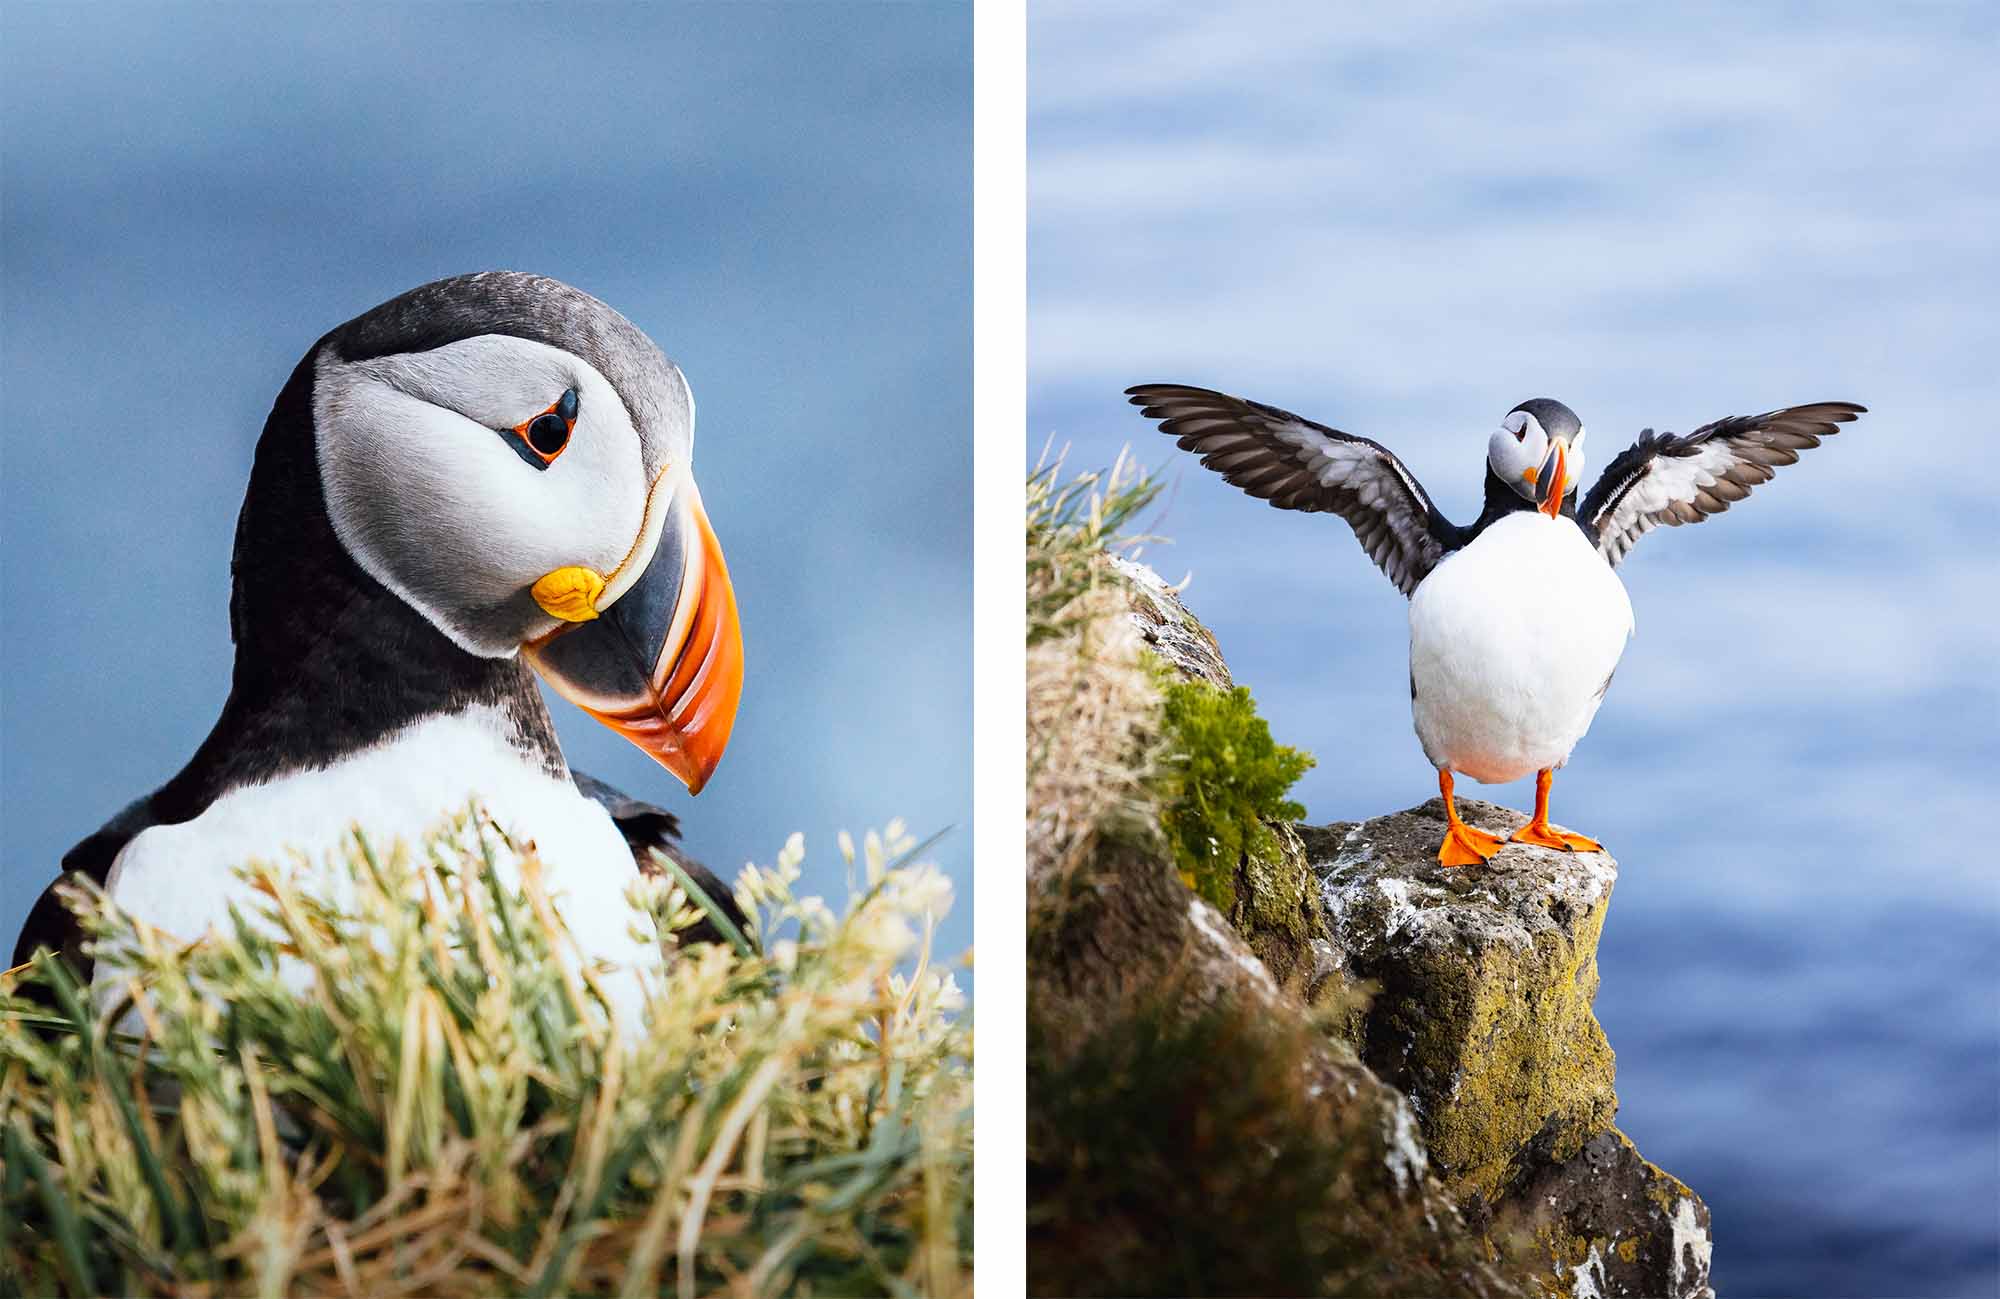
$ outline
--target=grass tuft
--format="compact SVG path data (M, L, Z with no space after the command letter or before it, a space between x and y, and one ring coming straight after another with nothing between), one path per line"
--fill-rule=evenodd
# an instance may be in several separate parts
M613 1011L609 972L581 965L532 846L514 846L477 807L442 827L415 853L357 842L322 878L256 864L245 871L265 900L225 933L185 946L122 915L100 892L75 896L101 971L88 993L50 953L0 978L0 1291L43 1294L662 1295L817 1293L970 1294L971 1033L954 980L932 962L931 933L951 891L934 867L916 863L900 824L868 837L867 876L838 917L821 899L794 895L804 848L795 834L770 868L746 867L736 891L752 930L736 945L665 946L645 971L637 1019ZM675 931L721 911L671 875L634 886L634 919Z
M1235 910L1237 872L1245 856L1269 863L1281 849L1265 820L1299 821L1305 809L1285 795L1315 760L1304 751L1275 743L1248 690L1240 685L1226 692L1204 682L1175 682L1166 688L1163 718L1169 749L1162 784L1162 824L1170 840L1176 869L1189 887L1228 916Z
M1131 619L1125 586L1112 569L1111 553L1134 550L1144 539L1124 531L1161 490L1158 481L1122 455L1110 470L1064 480L1061 458L1037 468L1026 484L1028 854L1034 910L1058 909L1104 838L1158 843L1157 806L1154 791L1160 746L1158 682L1146 659L1143 638Z
M1101 557L1107 551L1135 552L1148 538L1127 533L1127 526L1158 497L1163 485L1155 474L1140 469L1123 451L1109 469L1064 479L1065 456L1046 457L1027 480L1026 518L1028 646L1073 633L1090 612L1087 593L1102 584Z
M1149 653L1132 616L1127 580L1113 570L1112 555L1134 553L1147 538L1127 531L1160 491L1160 481L1122 454L1109 470L1063 480L1061 459L1046 463L1029 478L1027 495L1029 864L1044 907L1065 897L1100 843L1108 840L1169 849L1181 880L1228 915L1233 913L1238 871L1245 856L1266 861L1279 850L1266 820L1298 821L1305 809L1284 796L1314 761L1307 752L1274 743L1247 690L1180 681Z

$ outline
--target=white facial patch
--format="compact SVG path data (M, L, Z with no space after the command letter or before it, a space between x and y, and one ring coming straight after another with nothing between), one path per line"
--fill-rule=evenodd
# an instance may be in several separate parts
M1525 477L1530 470L1537 470L1548 454L1548 438L1540 422L1528 411L1515 411L1510 413L1489 440L1489 465L1497 476L1525 498L1536 500L1536 486Z
M568 565L610 573L630 551L641 530L651 479L636 431L617 392L594 367L558 347L506 335L482 335L423 352L344 363L328 348L318 355L314 400L318 461L333 530L364 570L416 609L463 649L485 657L508 657L522 641L556 625L525 594L538 577ZM572 387L579 396L576 424L560 455L543 470L524 462L505 432L546 411Z

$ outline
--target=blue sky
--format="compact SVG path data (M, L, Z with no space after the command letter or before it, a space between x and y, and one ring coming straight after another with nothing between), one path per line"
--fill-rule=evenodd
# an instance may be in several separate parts
M1414 804L1436 792L1408 714L1406 605L1335 518L1273 511L1200 469L1123 402L1123 387L1177 381L1249 395L1390 445L1456 519L1477 514L1485 438L1519 400L1554 395L1582 415L1599 469L1645 425L1684 431L1713 418L1820 399L1859 400L1873 412L1717 521L1648 535L1622 567L1639 628L1603 710L1556 785L1554 819L1604 840L1624 864L1606 933L1599 1009L1620 1059L1621 1125L1716 1206L1718 1285L1744 1293L1986 1293L2000 1266L2000 877L1980 837L1993 797L1997 587L1986 520L2000 487L1992 443L2000 261L2000 105L1989 89L2000 42L1992 7L1452 5L1034 6L1030 26L1029 457L1053 439L1077 469L1107 464L1123 445L1167 471L1171 490L1148 530L1173 539L1145 556L1186 592L1283 740L1318 755L1298 792L1314 820L1354 819ZM1527 783L1464 792L1527 808Z
M11 409L0 465L8 671L0 685L0 928L8 937L68 846L177 769L205 734L226 694L228 565L234 522L263 415L294 364L321 332L406 288L448 274L500 266L552 274L606 299L684 367L698 401L697 465L742 603L750 674L727 761L698 801L618 737L556 700L557 725L574 764L683 813L689 846L728 875L747 858L768 862L794 828L808 834L808 887L844 896L833 832L905 817L916 834L956 826L936 852L961 885L940 949L970 945L970 21L969 6L72 6L8 4L0 18L6 307L0 374Z

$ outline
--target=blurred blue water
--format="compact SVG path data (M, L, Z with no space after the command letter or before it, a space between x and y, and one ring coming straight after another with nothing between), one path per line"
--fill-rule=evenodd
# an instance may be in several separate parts
M1355 819L1419 803L1436 789L1408 721L1406 606L1335 518L1272 511L1202 470L1122 402L1127 384L1177 380L1252 395L1396 448L1454 519L1477 514L1484 439L1516 401L1551 394L1575 407L1591 431L1589 478L1638 432L1817 399L1858 399L1873 412L1717 521L1648 535L1622 567L1638 627L1602 712L1555 786L1554 819L1602 839L1622 864L1600 954L1599 1016L1618 1055L1621 1127L1713 1207L1716 1285L1724 1296L1990 1296L2000 1293L2000 874L1984 831L1994 800L2000 588L1985 524L2000 485L1991 439L2000 265L2000 102L1977 88L2000 48L1991 7L1617 7L1560 4L1378 8L1037 6L1030 33L1030 447L1069 443L1072 469L1101 467L1130 442L1142 463L1168 466L1170 493L1146 529L1174 540L1145 554L1207 623L1281 739L1319 757L1297 792L1313 820ZM1461 791L1526 809L1529 783Z
M0 941L8 942L65 848L178 768L205 734L227 692L229 547L254 443L273 397L306 348L326 329L409 287L448 274L500 266L548 273L597 294L649 332L688 375L699 409L696 464L742 605L749 671L729 757L698 801L635 749L558 700L551 707L575 765L682 813L690 848L726 874L807 833L807 890L845 897L834 833L905 817L917 835L956 826L936 852L961 889L938 948L954 955L970 943L970 6L117 5L0 7L5 433L0 455L0 560L9 668L0 678Z

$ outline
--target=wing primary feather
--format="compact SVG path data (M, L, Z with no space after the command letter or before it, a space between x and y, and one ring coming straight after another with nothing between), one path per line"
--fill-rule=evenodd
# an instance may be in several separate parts
M1281 509L1338 514L1352 527L1365 552L1406 595L1452 550L1463 544L1464 531L1446 520L1405 465L1383 445L1311 421L1277 407L1207 389L1175 384L1139 384L1125 391L1133 406L1228 483Z
M1684 436L1643 430L1634 444L1612 460L1579 506L1578 522L1609 562L1616 565L1642 535L1656 527L1696 523L1724 511L1775 475L1776 467L1797 463L1801 451L1815 447L1867 410L1850 402L1821 402L1748 416L1733 416L1707 424Z

